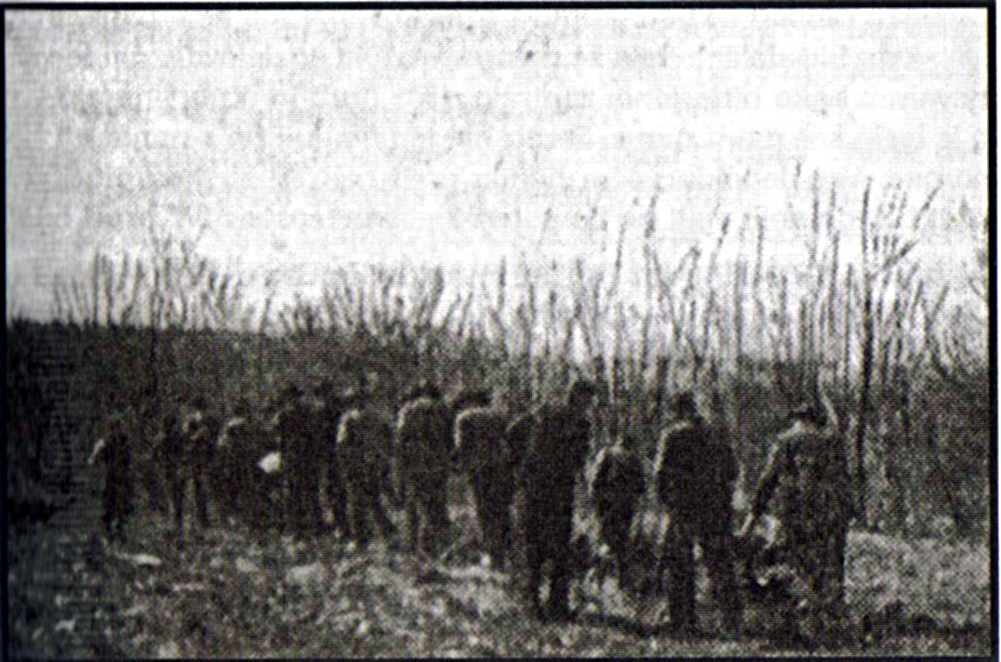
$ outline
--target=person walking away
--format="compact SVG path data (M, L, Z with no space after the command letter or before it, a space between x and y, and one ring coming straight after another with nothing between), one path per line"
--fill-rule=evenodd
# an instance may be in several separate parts
M450 529L447 498L453 451L453 432L454 414L442 397L440 389L435 385L426 385L423 395L405 404L398 413L395 434L395 444L397 459L397 492L402 498L405 508L406 532L406 546L409 552L431 558L449 547Z
M286 389L284 395L285 404L274 420L274 428L279 440L281 457L287 486L288 501L287 508L287 525L294 532L301 535L315 533L321 520L316 482L318 470L315 465L316 457L310 452L313 448L313 413L304 401L304 394L293 380Z
M669 410L676 422L661 435L655 467L656 491L670 518L661 558L669 579L668 605L672 630L684 637L697 633L694 543L700 544L717 603L721 609L724 628L738 636L741 630L742 610L734 561L731 503L738 471L735 455L725 434L709 425L699 413L694 396L689 390L672 397Z
M484 401L482 405L466 409L456 418L455 444L459 465L471 484L475 511L480 530L482 545L489 555L493 566L499 568L505 567L512 544L512 506L515 488L515 474L514 455L510 450L505 434L509 420L505 411Z
M214 479L218 481L219 504L220 509L228 518L239 519L248 512L249 502L253 497L254 465L262 453L263 448L257 440L252 407L247 397L241 397L237 401L218 438L215 453L217 468Z
M104 426L103 436L97 442L89 460L89 465L99 464L103 466L105 478L102 500L102 523L108 540L124 539L125 528L134 508L134 487L132 435L135 430L135 422L130 408L113 412L108 419Z
M818 619L821 631L832 631L847 618L844 587L845 555L851 494L845 447L834 430L822 428L823 418L813 405L800 405L789 414L790 427L778 435L770 450L764 469L757 483L751 510L738 535L746 536L771 503L785 533L782 554L793 569L807 584L816 602L810 609Z
M546 403L535 411L517 419L509 426L507 436L513 447L526 449L520 474L524 508L520 518L521 535L525 546L528 573L527 592L533 616L546 620L565 621L570 619L569 594L573 572L571 549L575 492L578 477L582 476L592 437L592 425L589 417L596 393L595 384L580 379L570 386L565 401ZM546 578L543 571L547 561L552 563L549 578L549 595L546 606L541 603L540 590Z
M182 424L184 447L183 467L186 471L188 480L193 484L197 522L202 529L208 528L209 524L208 498L212 471L215 464L214 456L217 436L220 428L218 420L209 414L207 401L204 396L199 395L192 400L191 407Z
M348 411L342 416L338 432L336 449L341 473L340 482L345 490L350 537L360 545L367 545L371 539L371 523L375 524L384 542L396 531L382 503L383 493L392 501L395 497L392 478L392 456L394 437L392 422L370 406L369 395L362 388L347 397Z
M624 583L631 550L630 534L633 521L641 500L647 489L647 482L642 458L636 451L636 440L630 437L620 437L613 446L601 449L595 462L594 477L591 483L591 491L598 519L601 539L606 543L614 556L619 586L624 589Z
M331 511L333 528L346 536L349 532L349 525L347 509L347 494L343 481L337 448L340 420L347 407L346 398L337 393L333 383L329 380L323 380L317 389L317 395L322 402L320 428L320 445L324 460L326 475L326 502Z
M158 473L163 477L169 500L172 506L175 530L179 547L183 546L184 507L187 479L183 424L175 411L169 410L164 414L160 442L156 449L155 462Z

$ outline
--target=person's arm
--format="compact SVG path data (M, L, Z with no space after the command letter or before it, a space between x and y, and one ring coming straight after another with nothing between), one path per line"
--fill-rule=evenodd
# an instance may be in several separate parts
M839 435L839 421L836 410L830 398L825 384L821 383L819 389L821 401L825 411L826 419L826 424L824 429L824 433L832 437Z
M98 461L104 461L106 453L107 441L105 437L100 437L96 443L91 454L88 459L88 465L91 466L95 465Z
M730 443L729 439L724 437L718 460L719 465L719 477L722 483L726 485L729 490L733 490L739 477L739 467L736 456Z
M523 414L515 419L508 427L505 433L505 441L510 452L516 480L520 485L523 481L525 472L525 463L532 423L532 417L528 414Z
M748 534L758 520L774 494L781 476L781 460L784 444L780 442L776 442L771 449L763 471L758 480L752 501L751 510L737 535L742 537Z
M594 437L593 430L593 426L588 422L584 427L581 442L581 446L578 458L579 464L577 474L577 479L584 488L587 489L588 481L587 471L588 467L588 458Z
M668 455L671 445L671 432L668 430L661 435L658 445L658 451L654 463L653 472L654 482L658 498L666 503L665 496L669 499L672 491L671 487L676 483L675 476L676 471L669 460Z

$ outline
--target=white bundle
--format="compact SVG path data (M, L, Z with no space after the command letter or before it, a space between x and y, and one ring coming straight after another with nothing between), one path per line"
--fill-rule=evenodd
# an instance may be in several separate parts
M269 475L279 472L282 464L280 452L275 451L270 453L262 458L257 465L262 471Z

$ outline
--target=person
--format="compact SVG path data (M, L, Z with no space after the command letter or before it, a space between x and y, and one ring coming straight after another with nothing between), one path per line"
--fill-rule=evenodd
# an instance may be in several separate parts
M154 453L154 464L165 485L168 499L172 506L178 545L183 545L183 516L186 481L186 473L184 455L184 437L181 422L176 411L170 407L163 415L161 430Z
M845 447L831 429L823 429L824 418L813 405L806 404L798 407L789 414L790 427L778 435L771 448L753 496L751 510L738 535L745 538L771 502L775 504L776 515L784 533L784 541L779 544L783 558L806 583L817 603L811 609L819 619L821 630L828 630L846 617L844 575L849 512L851 495Z
M124 538L125 528L134 508L134 493L133 452L131 436L135 431L135 423L131 408L112 412L105 424L103 434L97 442L89 460L89 465L100 464L104 467L105 479L102 500L102 523L108 540Z
M283 393L284 405L272 420L272 430L278 437L288 497L286 525L297 534L316 533L323 519L319 502L319 470L314 464L317 458L315 451L315 416L304 400L304 394L295 381L291 381Z
M456 418L455 445L459 465L472 486L473 503L480 531L482 545L489 555L493 565L499 568L504 566L512 543L511 512L515 483L513 456L508 447L505 436L508 420L506 413L497 406L490 406L488 398L484 398L479 405L464 409Z
M245 505L246 519L252 523L254 531L270 536L278 529L285 525L286 503L284 475L282 469L281 442L273 426L277 424L275 418L268 418L275 415L275 409L280 407L280 403L273 402L260 408L258 414L252 413L250 430L254 452L249 459L252 465L250 472L252 476L248 485L249 499Z
M370 521L374 523L385 542L396 530L381 501L384 494L391 500L395 498L391 477L393 441L393 430L391 420L385 417L369 404L369 394L362 390L348 392L345 399L348 410L342 416L337 435L336 454L341 473L339 481L345 492L348 529L351 538L359 545L367 545L371 539Z
M164 516L168 515L168 500L162 473L158 464L159 448L163 441L162 432L159 428L158 403L154 403L154 395L150 388L144 388L139 397L139 412L137 419L139 426L137 431L139 442L134 458L136 473L142 484L147 506L151 511Z
M685 391L674 395L668 409L676 421L661 435L655 466L656 491L671 520L663 546L661 562L669 577L669 611L671 626L680 636L691 636L697 631L694 543L700 544L709 577L722 612L724 627L734 635L740 635L742 611L734 562L731 503L738 471L735 455L725 434L709 425L699 413L692 391Z
M441 390L435 385L429 385L422 389L425 394L405 404L398 413L395 435L398 486L397 491L404 503L406 514L406 545L410 553L432 557L449 546L450 525L447 506L447 490L452 458L453 413L442 397Z
M624 588L623 584L630 556L630 530L641 500L647 489L647 482L642 458L636 451L636 440L628 436L621 436L612 447L603 448L596 459L591 491L598 518L601 539L607 544L614 557L620 588Z
M253 414L253 408L248 398L244 396L239 398L233 407L231 415L225 422L217 441L215 453L216 461L215 479L218 483L217 488L220 497L219 506L226 515L235 519L244 519L248 515L254 520L255 508L249 504L255 497L255 487L252 483L255 475L254 465L264 450Z
M197 523L204 529L209 526L208 498L211 476L215 463L215 453L216 439L220 426L217 419L209 414L207 399L199 394L191 402L191 407L182 424L183 448L183 458L182 465L187 479L193 483ZM183 501L183 486L180 500ZM178 516L183 519L183 514Z
M315 391L322 404L320 415L319 432L326 473L326 490L327 504L331 511L333 528L346 536L350 528L347 509L347 494L344 484L337 449L338 432L341 418L348 405L346 395L339 395L334 384L330 379L323 379Z
M597 390L592 382L578 379L569 387L565 402L548 402L535 411L518 418L509 426L507 436L513 448L525 448L520 473L523 509L520 519L520 532L525 548L528 573L527 594L534 617L547 620L564 621L570 619L569 594L573 572L571 551L575 490L578 478L582 476L592 437L592 425L589 418ZM543 571L547 560L552 562L548 601L542 605L540 591L545 578Z

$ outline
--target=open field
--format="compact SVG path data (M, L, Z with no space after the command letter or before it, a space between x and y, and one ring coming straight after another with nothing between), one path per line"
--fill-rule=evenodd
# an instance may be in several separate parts
M14 657L668 656L997 654L997 500L996 219L992 213L990 35L982 8L756 10L680 7L630 9L372 11L53 12L21 10L5 14L7 182L4 450L5 639ZM658 544L686 527L667 521L660 499L719 523L761 511L777 466L783 475L756 528L733 542L747 621L727 639L703 569L697 578L702 639L683 641L684 615L667 626L660 570L690 565ZM348 540L338 507L366 505L391 473L401 494L387 495L398 529L404 508L425 495L441 557L420 562L401 553L396 535L367 550ZM576 488L571 549L556 549L554 617L563 617L562 578L574 573L572 624L554 625L530 618L524 605L532 535L545 543L568 530L538 513L568 517L570 488ZM595 512L603 491L586 485L617 446L634 451L622 473L633 486L606 490L642 497L627 563L606 520L602 542ZM481 554L471 492L461 487L460 467L476 485L476 504L504 519L510 476L528 478L516 498L513 564L500 573ZM508 424L571 392L587 379L589 422L544 414L524 445ZM695 409L714 431L687 453L661 439L681 409ZM802 580L845 561L849 618L824 607L825 588ZM493 408L461 419L484 432L457 436L443 423L473 391ZM783 435L794 421L813 419L822 430L803 445ZM405 407L420 390L444 395L435 412ZM452 462L450 502L429 493ZM192 482L196 508L177 504L182 480ZM733 495L703 490L724 476ZM128 512L126 537L105 540ZM320 498L330 527L313 535L319 513ZM674 469L688 481L653 487ZM342 417L355 404L374 416ZM621 561L623 587L608 577Z
M64 283L55 293L56 323L13 319L7 327L6 449L11 651L17 656L127 656L556 655L712 655L798 652L767 638L682 644L656 628L656 609L637 619L636 605L581 566L576 590L578 622L565 627L534 624L526 617L507 576L487 571L478 563L468 499L453 495L453 521L460 543L440 566L417 571L391 547L363 553L328 535L303 544L219 525L183 559L176 556L166 525L144 500L125 549L106 549L96 536L100 478L84 465L114 396L139 413L136 461L140 478L152 469L145 442L158 434L163 416L204 394L214 415L227 417L240 397L262 413L291 378L309 389L326 377L340 390L371 376L376 406L392 413L402 391L427 378L454 392L459 386L489 387L510 413L519 412L561 392L576 373L595 379L600 391L591 456L622 434L634 434L651 460L669 393L692 388L707 416L730 432L741 467L740 492L745 496L760 470L764 454L792 406L829 395L851 466L854 497L847 580L855 629L830 653L983 654L990 652L990 513L995 404L986 351L987 251L976 252L969 291L962 297L927 280L911 256L924 206L907 214L906 194L890 186L879 203L862 205L862 258L842 263L839 250L842 227L814 189L806 264L765 265L759 246L765 222L744 219L732 261L717 259L734 234L728 218L710 246L695 246L676 264L660 264L651 240L641 259L640 306L621 287L622 246L610 273L578 261L553 281L527 264L506 265L481 283L447 283L442 268L344 268L324 288L322 299L275 306L243 297L245 283L222 272L190 244L160 237L151 262L96 256L89 279ZM591 533L585 502L578 507L579 532ZM656 215L651 211L643 236L656 235Z
M711 630L703 642L679 642L657 628L649 616L637 621L636 604L621 594L610 579L599 585L593 576L579 579L573 592L579 615L574 625L541 625L530 620L511 586L511 576L484 568L471 546L471 513L464 506L454 506L452 517L460 544L447 561L417 570L410 560L380 542L366 552L357 550L332 533L304 543L283 536L254 536L245 530L215 527L183 559L176 554L167 523L156 515L139 518L129 527L129 543L107 549L94 537L99 524L95 498L47 524L11 530L9 571L11 654L17 657L201 657L488 656L625 656L782 655L805 651L761 637L734 643L713 637ZM822 650L834 654L913 655L983 655L990 654L988 556L985 546L942 540L905 541L880 534L852 533L848 543L848 598L856 629L842 647ZM868 640L858 625L865 614L885 613L893 602L903 603L905 615L926 617L917 632L891 623ZM709 609L702 596L699 610Z

